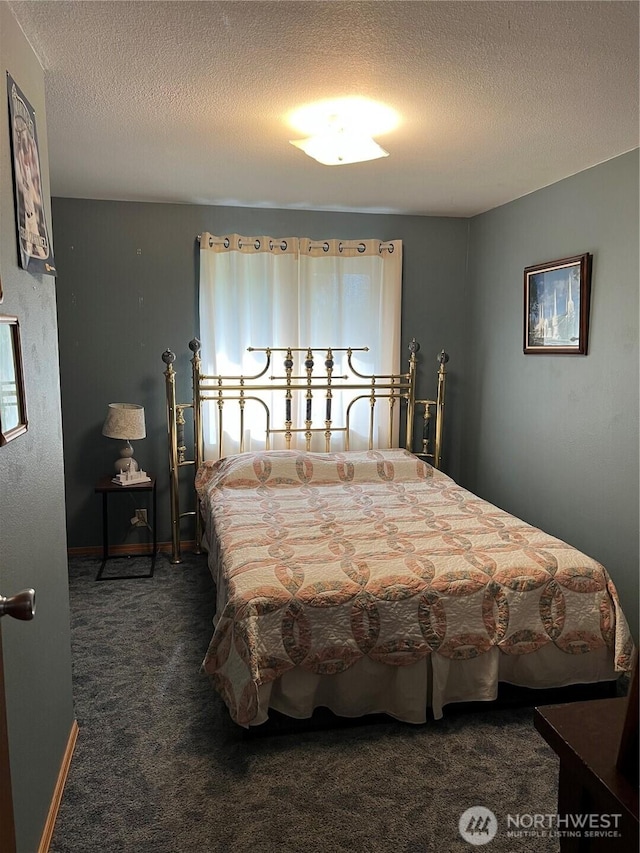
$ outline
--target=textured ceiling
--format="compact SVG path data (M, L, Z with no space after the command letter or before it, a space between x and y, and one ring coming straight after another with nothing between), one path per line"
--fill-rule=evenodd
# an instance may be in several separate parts
M321 2L124 2L52 2L32 0L8 3L45 69L52 195L67 197L466 216L485 211L639 146L638 84L638 2L616 2ZM401 114L400 127L376 139L391 155L381 161L334 167L321 166L287 142L298 135L284 121L290 111L313 100L354 95L381 101Z

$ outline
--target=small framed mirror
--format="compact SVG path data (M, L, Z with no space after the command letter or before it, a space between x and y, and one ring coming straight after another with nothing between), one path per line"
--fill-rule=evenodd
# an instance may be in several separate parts
M27 420L26 405L20 341L20 329L17 316L0 315L0 447L27 431Z

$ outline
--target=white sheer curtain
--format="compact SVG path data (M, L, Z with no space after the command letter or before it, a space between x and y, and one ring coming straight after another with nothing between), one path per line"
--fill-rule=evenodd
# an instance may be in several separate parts
M399 370L402 257L402 241L383 242L371 239L359 241L313 241L307 238L244 237L236 234L220 237L205 233L200 238L200 331L203 373L210 375L255 375L264 367L264 354L248 352L247 347L311 347L317 362L323 363L326 347L368 347L370 351L354 353L353 362L358 371L367 374L391 373ZM245 450L264 448L263 422L257 405L252 415L248 403L245 412ZM234 415L234 404L225 404L223 455L238 450L239 412ZM360 446L365 447L368 427L368 404L364 402L356 405L351 444L352 449L359 449L357 434L362 436ZM214 412L207 413L215 404L204 406L205 458L215 458L218 454ZM263 395L274 414L273 428L284 426L284 399L267 399L270 395ZM335 395L332 414L335 426L344 425L345 395ZM283 375L284 353L274 353L268 375ZM387 417L379 418L377 443L387 445ZM346 357L336 352L334 374L346 372ZM319 404L313 412L314 427L323 426L324 415ZM341 439L337 434L332 441L332 449L341 449ZM300 413L293 427L300 427L304 416ZM320 436L314 450L325 449ZM283 447L276 438L271 448ZM293 446L303 446L301 436ZM251 435L252 418L257 426Z

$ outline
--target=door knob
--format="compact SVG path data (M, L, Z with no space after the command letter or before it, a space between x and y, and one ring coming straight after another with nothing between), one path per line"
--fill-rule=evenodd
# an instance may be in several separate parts
M8 615L21 620L32 620L35 614L35 589L26 589L10 597L4 597L0 595L0 617Z

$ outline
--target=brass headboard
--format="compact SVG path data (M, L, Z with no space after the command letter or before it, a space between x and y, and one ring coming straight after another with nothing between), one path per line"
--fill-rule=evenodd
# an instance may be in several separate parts
M179 472L183 467L194 466L195 473L204 460L203 421L203 404L211 402L217 404L218 459L223 456L223 417L225 404L235 401L239 408L239 453L244 451L244 415L246 402L252 401L263 407L265 418L264 438L266 450L270 449L272 437L283 436L285 448L289 449L294 435L303 434L306 450L310 449L313 436L323 434L325 452L330 452L334 434L343 435L345 449L349 449L352 407L358 400L367 400L370 405L368 447L373 449L377 403L384 400L388 410L388 447L397 446L394 435L399 407L404 404L405 448L428 460L438 469L441 463L447 354L442 350L438 357L439 366L436 399L416 399L416 380L417 356L420 346L414 338L411 343L408 373L368 375L357 372L352 363L352 354L369 348L248 348L251 352L264 353L264 366L257 374L249 376L206 375L201 373L200 342L194 338L188 345L192 353L192 402L179 404L176 400L176 373L173 367L176 357L170 349L164 352L168 426L172 545L172 564L181 563L180 520L186 517L195 517L195 543L199 552L202 533L202 520L198 509L181 513ZM272 427L270 412L266 403L255 392L281 392L284 400L284 424ZM346 408L344 425L335 425L332 419L333 392L346 390L355 394ZM323 394L325 410L324 427L313 427L311 411L314 394ZM187 459L184 412L193 409L193 437L194 459ZM304 426L294 427L292 415L293 399L304 400ZM274 353L283 353L284 375L267 376ZM419 450L413 450L416 414L422 411L422 435ZM337 375L335 371L335 353L346 353L348 373ZM294 374L294 353L304 354L302 375ZM316 372L316 352L323 353L320 370ZM435 433L431 439L432 424Z

